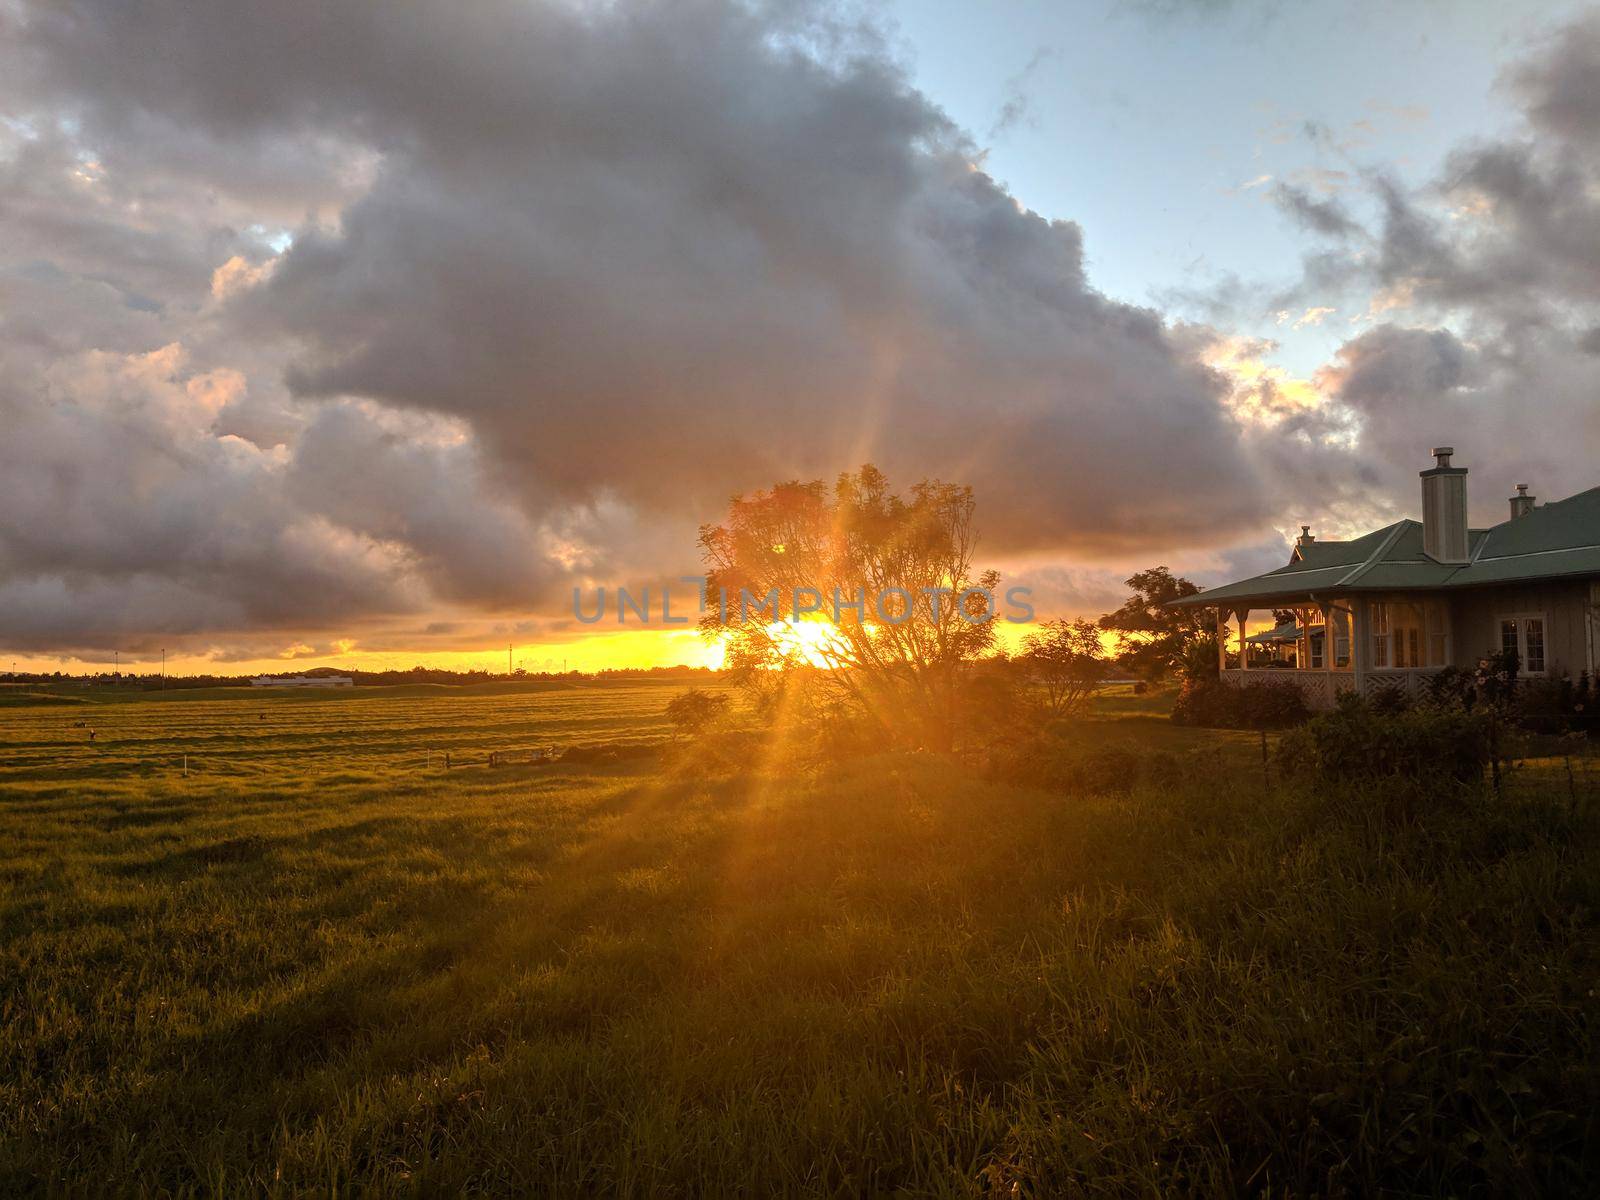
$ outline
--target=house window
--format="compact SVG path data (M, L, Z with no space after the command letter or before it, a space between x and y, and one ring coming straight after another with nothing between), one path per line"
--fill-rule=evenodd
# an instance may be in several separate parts
M1321 608L1303 607L1294 609L1296 629L1295 652L1295 665L1300 669L1320 670L1325 668L1325 643Z
M1526 671L1531 674L1544 674L1545 667L1544 620L1538 617L1530 617L1523 620L1523 635L1524 647L1522 658Z
M1341 602L1326 609L1327 626L1331 633L1333 649L1333 665L1335 669L1345 670L1351 667L1351 611Z
M1391 655L1394 668L1404 668L1413 664L1408 659L1408 634L1414 634L1414 628L1411 624L1410 605L1394 604L1388 606L1392 646Z
M1432 601L1426 604L1425 608L1428 642L1428 662L1430 666L1446 666L1449 661L1448 633L1446 613L1443 603Z
M1395 666L1414 669L1423 665L1423 642L1422 611L1419 605L1412 604L1397 604L1391 620L1395 628L1396 642Z
M1448 660L1447 618L1443 605L1435 600L1418 603L1390 602L1373 603L1370 608L1370 623L1372 631L1372 666L1377 669L1411 669L1444 666Z
M1517 654L1519 673L1529 675L1543 675L1546 671L1546 622L1543 614L1512 614L1499 618L1501 651Z

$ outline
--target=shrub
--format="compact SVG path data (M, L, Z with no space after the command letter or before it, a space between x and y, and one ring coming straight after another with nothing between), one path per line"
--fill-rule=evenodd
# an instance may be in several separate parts
M768 756L770 739L764 731L708 729L693 739L676 743L669 747L666 756L666 767L676 775L697 778L723 777L749 771Z
M1236 686L1213 680L1190 680L1185 682L1177 696L1171 716L1176 724L1202 727L1241 729L1282 729L1304 722L1310 714L1300 689L1291 684L1253 683Z
M679 734L696 735L713 725L725 714L728 704L728 695L710 693L697 688L692 688L668 702L664 713Z
M836 701L813 704L798 712L788 714L780 740L789 745L800 758L814 762L840 762L884 752L886 739L875 723L864 719L854 707Z
M950 743L952 748L969 751L1013 738L1038 718L1039 709L1032 704L1017 671L979 670L967 673L957 681L953 692L954 728ZM871 752L881 752L884 747L881 736L868 731ZM930 729L930 736L923 740L926 748L939 748L935 730ZM1072 705L1059 704L1052 706L1059 719L1072 709Z
M559 761L570 764L603 764L627 762L652 758L660 753L661 743L646 741L586 744L575 744L567 747L559 756Z
M1453 666L1449 666L1426 678L1426 697L1428 702L1436 706L1447 707L1456 707L1469 710L1474 706L1477 697L1475 673Z
M1180 677L1188 681L1216 681L1219 677L1219 660L1218 645L1215 633L1205 633L1196 636L1184 646L1177 664Z
M1569 732L1595 733L1597 727L1595 707L1590 680L1586 672L1581 674L1576 682L1566 675L1554 678L1520 680L1513 712L1516 723L1527 730L1560 735Z
M1480 660L1473 674L1475 703L1485 704L1508 711L1516 699L1519 680L1520 663L1515 651L1507 650L1486 656Z
M1559 728L1563 719L1571 710L1571 680L1566 678L1527 679L1521 682L1517 699L1517 717L1520 724L1540 729Z
M1357 694L1345 694L1333 711L1318 716L1281 738L1277 752L1280 769L1286 774L1307 777L1319 782L1359 782L1391 777L1450 779L1460 783L1478 783L1489 760L1488 720L1484 715L1430 704L1412 706L1398 711L1383 711Z
M1367 701L1373 712L1382 716L1393 716L1409 711L1412 706L1411 698L1403 687L1396 685L1380 686L1368 695Z

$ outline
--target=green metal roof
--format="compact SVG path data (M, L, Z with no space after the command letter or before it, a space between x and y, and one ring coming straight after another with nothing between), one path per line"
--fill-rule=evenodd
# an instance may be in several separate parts
M1170 603L1174 607L1210 606L1226 601L1267 603L1321 594L1360 592L1453 589L1559 578L1600 576L1600 490L1599 486L1486 529L1469 530L1469 561L1465 564L1443 564L1424 554L1421 523L1407 519L1349 541L1309 542L1297 547L1295 559L1281 568Z

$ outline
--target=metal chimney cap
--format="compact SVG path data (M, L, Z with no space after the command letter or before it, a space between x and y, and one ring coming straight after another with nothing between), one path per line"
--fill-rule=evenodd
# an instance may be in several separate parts
M1524 495L1527 493L1529 485L1525 483L1517 483L1515 486L1519 495Z

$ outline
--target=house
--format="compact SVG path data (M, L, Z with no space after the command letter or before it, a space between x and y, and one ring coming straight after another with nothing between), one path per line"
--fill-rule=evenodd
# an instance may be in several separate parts
M299 688L336 688L353 686L353 678L344 676L302 676L291 677L271 677L267 676L257 677L252 680L252 687Z
M1468 528L1465 467L1451 465L1452 447L1435 448L1435 466L1421 472L1423 520L1403 520L1349 541L1320 541L1303 525L1288 565L1171 603L1179 607L1217 607L1219 658L1222 680L1236 684L1264 679L1300 686L1311 707L1330 707L1340 692L1398 688L1417 695L1429 676L1451 665L1471 669L1489 652L1515 650L1524 677L1556 677L1596 671L1600 634L1600 487L1540 506L1522 483L1509 501L1508 519L1487 529ZM1294 617L1254 635L1248 631L1287 609Z

